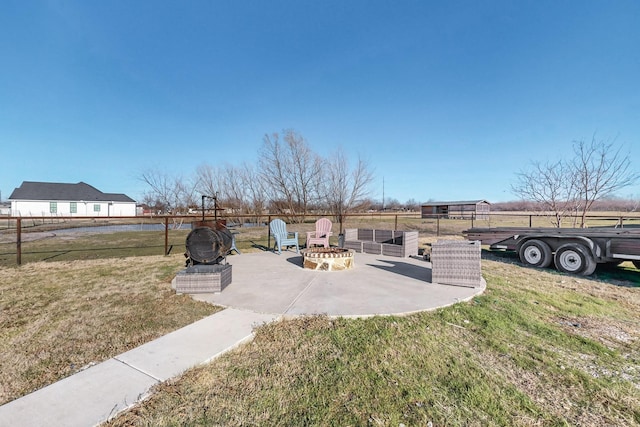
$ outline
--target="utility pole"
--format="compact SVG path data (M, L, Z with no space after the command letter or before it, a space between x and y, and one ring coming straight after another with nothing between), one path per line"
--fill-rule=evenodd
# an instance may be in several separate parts
M383 175L382 192L382 210L384 213L385 209L385 182L384 177Z

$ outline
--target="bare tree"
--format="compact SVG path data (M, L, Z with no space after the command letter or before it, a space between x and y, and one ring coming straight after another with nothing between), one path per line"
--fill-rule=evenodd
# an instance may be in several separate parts
M369 192L368 187L373 180L373 176L366 161L359 157L355 167L351 170L347 157L341 149L333 154L329 161L331 167L326 169L322 190L331 213L340 224L340 233L342 233L345 214L358 207L364 203Z
M207 164L203 164L197 168L198 184L198 190L205 196L215 198L217 207L220 209L224 208L232 211L233 213L242 214L246 213L246 191L244 186L243 171L240 169L229 164L225 164L219 167L213 167Z
M246 201L246 192L243 181L241 169L228 164L225 164L222 169L221 176L222 187L220 192L221 200L225 207L226 207L237 213L245 213Z
M580 207L581 227L586 227L586 216L595 201L611 195L623 188L633 185L640 178L640 174L631 169L630 153L622 153L622 147L615 148L613 142L596 140L594 135L590 143L581 140L574 142L574 147L575 158L573 163L581 202Z
M564 218L575 211L578 192L574 170L570 165L561 160L554 163L548 163L532 162L530 170L517 173L518 181L512 187L512 191L524 200L533 201L536 209L551 216L551 221L554 226L561 227Z
M371 197L367 197L365 198L364 198L361 205L361 209L364 211L371 211L369 212L380 211L382 208L382 202L379 200L372 199Z
M255 168L251 165L245 163L242 168L241 176L242 182L246 192L246 198L247 213L254 215L256 215L256 221L260 222L259 216L264 214L266 209L267 201L266 191L263 182L260 178Z
M405 206L406 209L410 211L419 211L421 206L421 205L418 201L413 198L410 198L410 199L406 201Z
M616 148L612 142L595 140L595 135L589 144L582 140L573 142L574 157L569 161L559 160L554 163L545 163L533 162L530 170L518 173L518 182L511 189L524 200L532 201L543 210L550 213L555 226L560 227L564 218L572 213L580 214L580 227L586 227L586 216L596 201L612 195L617 191L633 184L640 178L639 174L631 169L630 155L622 153L622 148Z
M294 130L285 130L281 140L279 133L264 136L259 163L261 177L265 183L265 187L269 193L273 206L277 207L279 213L284 214L291 220L300 220L307 211L310 204L317 199L321 176L321 159L310 148L305 139Z
M216 198L222 186L222 180L220 170L208 164L203 164L197 167L196 172L197 181L198 183L197 190L203 195Z
M194 196L195 186L181 176L172 176L157 170L150 169L144 172L140 175L140 179L150 187L150 190L145 194L144 199L150 204L155 206L162 207L163 212L170 212L177 213L181 211L186 211L188 207L194 204L195 200Z
M398 199L393 197L388 197L387 200L384 205L384 210L395 211L402 209L402 205Z

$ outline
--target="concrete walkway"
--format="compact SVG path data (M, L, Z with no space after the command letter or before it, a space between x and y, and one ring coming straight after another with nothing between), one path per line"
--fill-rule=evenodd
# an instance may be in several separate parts
M228 307L222 311L139 347L108 360L0 407L0 426L91 426L99 424L147 397L153 386L179 375L190 368L205 363L253 337L255 327L280 318L308 314L324 314L335 316L399 315L433 309L469 299L483 292L485 287L474 288L432 284L430 264L420 259L385 257L356 253L354 269L340 272L318 272L301 269L302 259L292 251L280 255L262 252L228 257L228 262L233 266L231 283L222 293L193 295L198 299Z

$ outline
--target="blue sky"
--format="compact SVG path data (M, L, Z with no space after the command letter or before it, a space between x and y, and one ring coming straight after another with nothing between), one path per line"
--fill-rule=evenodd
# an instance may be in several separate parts
M640 170L640 7L638 0L568 1L305 1L129 1L26 1L3 0L0 4L0 190L4 201L22 181L85 182L103 191L124 193L138 200L147 189L138 176L147 169L161 170L172 175L192 176L199 165L255 163L264 134L295 128L318 154L328 155L340 146L353 161L359 155L368 160L376 176L371 196L381 200L384 180L385 197L406 201L487 199L492 202L517 200L510 189L517 173L532 162L569 158L573 140L613 139L631 154L633 170ZM640 185L623 190L619 196L640 198Z

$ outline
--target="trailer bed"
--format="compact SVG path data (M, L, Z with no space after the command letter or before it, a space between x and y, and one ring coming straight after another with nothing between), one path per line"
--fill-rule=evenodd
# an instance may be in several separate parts
M473 228L463 231L464 236L469 240L480 241L482 245L487 245L492 249L512 250L517 252L524 263L533 266L548 266L553 261L558 269L565 271L572 268L572 262L580 264L581 271L575 271L581 274L592 274L596 263L616 263L627 260L633 261L636 266L640 266L640 228L618 228L608 227L586 228L537 228L515 227L500 227L496 228Z

